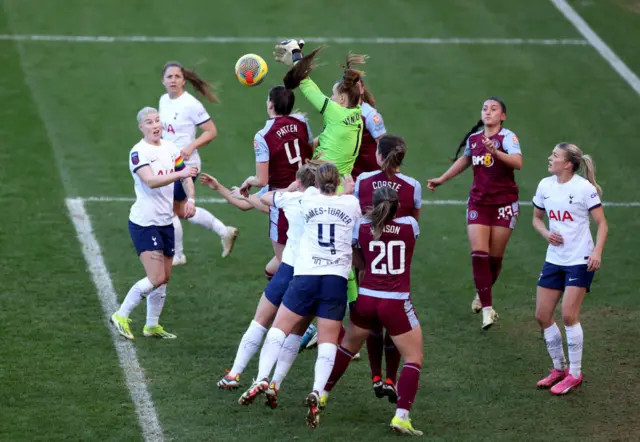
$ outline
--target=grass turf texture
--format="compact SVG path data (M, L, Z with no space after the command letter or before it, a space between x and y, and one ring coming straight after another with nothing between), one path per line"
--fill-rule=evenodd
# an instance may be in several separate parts
M199 72L219 85L222 105L208 107L221 133L215 142L202 150L204 169L228 185L237 184L254 171L251 140L266 118L264 104L268 87L279 83L284 70L271 61L269 44L123 44L17 43L3 40L0 44L2 116L2 189L3 214L0 304L3 344L0 348L0 440L136 440L141 438L134 410L91 281L64 204L65 196L132 196L132 181L126 166L128 150L140 137L134 118L139 107L156 104L162 91L159 69L173 58L191 66L204 59ZM640 363L635 348L639 335L637 249L638 208L606 208L611 235L592 291L585 302L582 321L585 332L585 385L562 400L533 387L550 363L533 317L536 282L546 246L530 226L531 208L524 208L493 297L502 320L488 333L480 333L480 319L468 312L473 290L462 206L425 206L420 224L422 231L414 262L413 299L425 333L425 364L412 417L430 440L625 440L640 423L632 411L639 392L633 371ZM421 180L441 174L461 137L478 117L484 97L502 95L510 109L506 126L518 134L526 160L517 176L522 200L529 200L546 170L546 157L556 141L571 140L595 157L606 201L637 201L640 182L637 173L640 99L590 46L372 45L330 45L314 78L326 93L340 74L337 64L348 50L370 54L367 79L390 132L404 136L410 147L404 172ZM266 215L240 212L227 205L212 204L205 207L243 232L231 257L221 260L217 236L185 223L186 267L174 270L162 323L180 339L170 342L142 339L144 305L133 313L135 344L167 440L275 440L392 439L387 427L394 409L371 394L367 359L353 364L334 392L319 429L312 433L304 427L302 400L310 388L315 352L302 354L284 384L280 408L272 412L259 404L247 409L236 405L238 394L218 391L214 384L230 365L239 339L250 320L265 282L261 270L270 256ZM159 1L142 8L128 2L6 0L0 12L0 34L278 36L286 14L286 35L348 37L582 38L549 2L467 1L369 3L345 20L336 18L344 3L333 0L306 5L284 2L254 3L189 1L178 10L175 2ZM86 205L120 299L143 274L126 231L128 203L91 201ZM639 70L640 19L631 2L616 1L576 5L577 9L632 69ZM271 68L263 87L241 88L233 76L234 60L248 51L263 55ZM471 180L468 173L424 198L464 200ZM310 114L314 134L321 130L321 120L298 93L297 107ZM258 364L254 359L241 380L246 387ZM198 186L198 196L217 196Z

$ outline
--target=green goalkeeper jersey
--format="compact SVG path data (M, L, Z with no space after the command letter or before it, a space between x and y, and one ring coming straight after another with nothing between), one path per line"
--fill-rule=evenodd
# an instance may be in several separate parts
M363 128L361 105L351 108L345 108L334 102L323 94L313 80L306 78L300 84L300 90L311 103L323 116L323 130L319 136L319 143L314 156L334 163L341 175L351 173L360 148Z

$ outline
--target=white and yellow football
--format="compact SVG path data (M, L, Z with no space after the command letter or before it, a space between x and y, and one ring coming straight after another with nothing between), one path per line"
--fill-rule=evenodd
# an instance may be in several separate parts
M268 66L264 59L258 55L254 54L246 54L239 58L235 66L235 73L238 80L242 85L251 87L256 86L262 83L268 74Z

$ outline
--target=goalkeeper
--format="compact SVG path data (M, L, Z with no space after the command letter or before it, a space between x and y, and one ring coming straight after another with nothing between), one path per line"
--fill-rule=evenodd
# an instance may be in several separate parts
M331 98L325 96L309 75L316 66L315 59L321 48L315 49L304 57L301 51L304 41L286 40L277 45L274 54L276 60L291 67L283 79L285 87L292 90L299 87L303 94L323 116L323 131L319 135L314 157L331 162L335 165L342 176L350 175L359 152L363 129L363 122L360 102L363 89L359 80L365 72L354 69L353 66L365 63L367 56L350 53L347 57L342 78L334 84ZM348 304L356 301L358 294L358 289L353 270L349 274L347 289ZM342 191L342 184L337 190Z
M316 158L320 157L324 160L334 163L341 175L350 174L352 170L359 151L362 137L363 125L362 114L360 105L362 92L360 81L365 72L353 69L353 65L364 64L367 57L362 55L348 54L342 78L333 85L332 94L330 98L324 95L315 83L309 76L312 70L316 67L315 58L321 48L316 49L304 57L301 51L304 41L286 40L277 45L274 53L276 60L291 67L284 78L284 84L287 89L294 89L299 87L303 94L322 115L324 128L318 138L315 154Z

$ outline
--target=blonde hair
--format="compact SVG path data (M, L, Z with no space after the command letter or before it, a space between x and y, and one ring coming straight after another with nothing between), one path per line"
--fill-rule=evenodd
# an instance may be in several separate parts
M399 197L397 191L390 187L380 187L373 193L373 207L369 210L365 216L371 219L371 228L374 240L378 240L381 236L384 228L386 224L393 220L397 212L399 205Z
M306 164L301 166L296 173L296 178L302 185L305 189L310 187L315 186L315 167Z
M582 164L584 177L594 186L599 194L602 195L603 191L600 185L596 182L595 173L595 165L591 156L584 154L578 146L564 142L559 144L555 147L562 150L565 152L566 160L572 163L574 173L578 171Z
M157 115L158 111L155 108L147 106L140 110L137 115L137 120L139 124L149 115L156 113Z
M340 175L338 170L333 163L328 162L318 167L315 173L315 181L321 193L326 194L330 194L335 193L340 182Z

